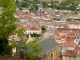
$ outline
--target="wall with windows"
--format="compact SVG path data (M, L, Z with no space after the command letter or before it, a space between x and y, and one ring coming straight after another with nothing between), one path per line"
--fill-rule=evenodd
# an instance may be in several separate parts
M68 27L71 28L80 29L80 24L68 24Z
M58 59L60 55L61 47L59 47L57 48L50 53L48 55L48 60L54 60Z
M62 60L76 60L76 57L74 57L62 56Z

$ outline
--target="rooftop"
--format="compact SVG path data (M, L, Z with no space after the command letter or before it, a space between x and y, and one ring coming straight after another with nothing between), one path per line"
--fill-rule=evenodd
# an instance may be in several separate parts
M59 44L52 38L47 38L47 39L40 41L39 44L42 48L43 49L42 52L46 54L47 54L54 50L58 47L59 47Z
M72 56L72 57L77 55L78 52L74 50L66 50L63 54L63 56Z

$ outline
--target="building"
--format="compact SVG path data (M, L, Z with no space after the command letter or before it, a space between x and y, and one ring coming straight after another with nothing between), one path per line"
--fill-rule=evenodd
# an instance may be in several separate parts
M68 49L67 51L67 49L63 52L62 56L62 60L80 60L80 46L78 45L77 45L73 48L75 49L70 50Z
M62 60L76 60L77 52L73 50L66 50L64 54L63 56L62 54Z
M68 24L68 28L73 29L80 29L80 23L76 21L72 20L74 21L70 21Z
M38 12L42 12L43 8L43 4L39 3L38 6Z
M43 15L53 13L55 11L51 8L43 8L43 4L40 2L38 5L38 11L35 13L38 15Z
M24 31L25 29L24 34L34 34L32 33L41 34L42 33L41 28L40 28L37 26L25 25L27 26L17 25L17 29L24 29Z
M62 50L61 48L61 50L62 60L80 60L80 30L78 29L61 29L63 30L59 29L58 30L60 33L62 43L61 41Z
M67 23L66 21L55 21L55 27L58 28L68 28Z
M60 46L53 38L47 38L47 39L40 41L39 44L42 48L42 50L40 54L37 56L42 58L39 60L55 60L59 58L60 54L61 47Z

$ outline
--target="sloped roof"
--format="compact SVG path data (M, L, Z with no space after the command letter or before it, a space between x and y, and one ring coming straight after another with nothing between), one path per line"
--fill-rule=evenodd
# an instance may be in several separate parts
M24 26L20 25L17 25L17 29L19 29L30 30L31 28L31 26L29 25Z
M63 46L68 47L74 47L74 43L75 45L74 41L65 41Z
M49 38L44 40L43 40L39 42L39 44L42 48L42 52L46 54L47 54L54 50L58 47L59 47L59 45L53 38Z
M63 56L77 56L77 54L78 52L74 50L66 50L63 54Z
M70 21L69 24L79 24L79 22L75 21Z

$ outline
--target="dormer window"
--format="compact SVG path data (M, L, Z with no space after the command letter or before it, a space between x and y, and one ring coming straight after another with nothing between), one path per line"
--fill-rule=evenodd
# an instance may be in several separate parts
M79 36L77 36L77 39L79 39Z
M76 36L75 39L79 39L79 36Z

